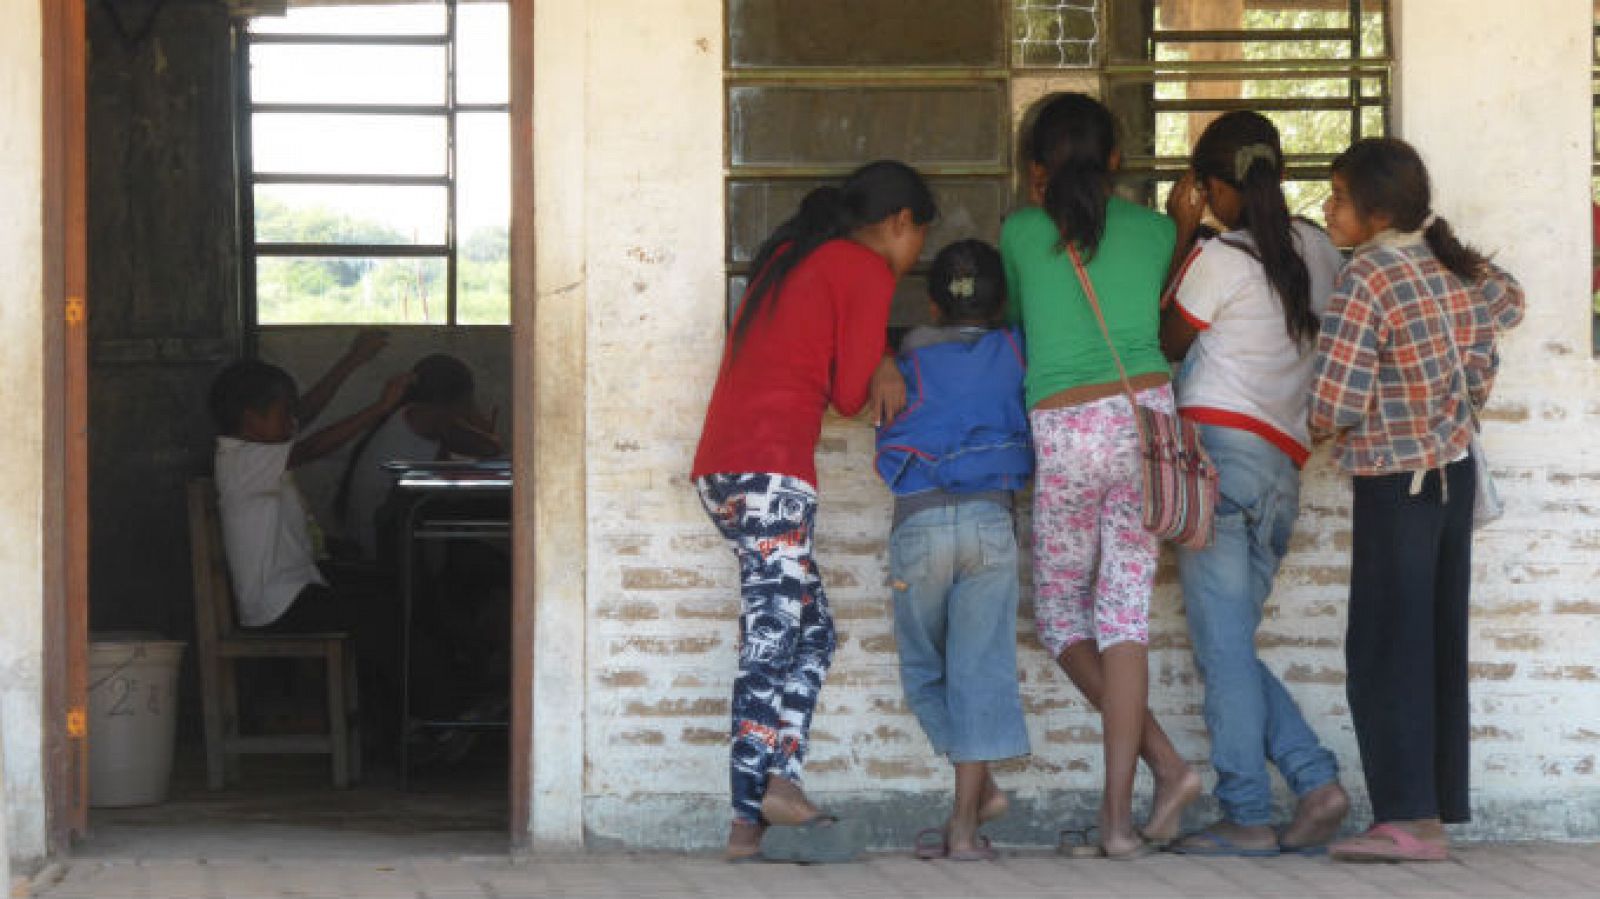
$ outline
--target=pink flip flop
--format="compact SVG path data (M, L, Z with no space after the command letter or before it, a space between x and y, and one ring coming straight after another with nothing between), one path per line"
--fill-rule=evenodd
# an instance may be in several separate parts
M1376 824L1362 835L1339 841L1330 847L1329 854L1333 860L1351 862L1440 862L1449 860L1449 849L1421 840L1395 824Z
M980 835L977 839L977 848L970 850L948 851L946 858L951 861L957 862L995 861L998 857L998 853L993 847L988 837Z
M919 831L914 838L914 853L916 858L924 860L934 860L947 858L949 854L948 847L943 829L938 827L931 827Z

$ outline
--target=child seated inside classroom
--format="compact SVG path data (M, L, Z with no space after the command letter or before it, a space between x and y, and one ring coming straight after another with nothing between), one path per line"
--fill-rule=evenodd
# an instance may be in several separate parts
M1033 452L1023 398L1024 358L1019 334L1001 326L1007 295L999 251L981 241L967 240L948 245L935 258L928 277L935 325L916 328L903 339L897 362L907 385L907 409L878 432L876 468L896 497L889 561L901 679L907 701L936 752L949 758L955 771L955 804L945 824L917 834L916 856L964 861L993 859L996 855L978 827L1003 815L1009 803L990 773L989 763L1029 754L1016 668L1016 624L1019 584L1012 492L1024 486L1033 470Z
M233 588L238 623L244 628L288 633L351 630L358 616L349 599L331 589L318 561L322 553L320 536L291 471L335 452L388 416L401 402L415 377L410 371L389 379L378 398L366 407L310 435L299 437L299 426L315 421L351 374L379 354L387 344L387 333L373 330L359 333L347 351L303 397L294 380L284 369L258 360L241 360L226 367L210 386L209 407L218 428L214 471L224 547Z
M486 415L477 408L474 372L459 358L443 353L423 357L411 368L414 379L401 404L366 432L354 447L338 487L333 508L367 560L384 559L392 535L380 520L392 493L394 476L383 468L385 463L491 458L503 455L504 447L496 432L496 411Z

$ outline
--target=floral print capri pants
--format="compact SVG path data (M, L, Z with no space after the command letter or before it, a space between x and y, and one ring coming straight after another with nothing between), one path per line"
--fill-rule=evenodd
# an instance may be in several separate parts
M1122 394L1074 406L1034 410L1030 415L1037 458L1034 507L1034 607L1038 637L1054 658L1079 641L1094 639L1101 650L1122 642L1148 643L1148 609L1158 559L1159 541L1142 526L1142 492L1137 425L1127 397ZM1138 392L1140 406L1172 412L1174 399L1169 385Z
M704 507L733 550L740 567L742 610L740 625L739 674L733 685L730 773L733 811L736 820L758 823L769 772L800 785L814 709L836 645L834 625L812 551L817 495L813 487L801 479L777 474L712 474L695 480Z

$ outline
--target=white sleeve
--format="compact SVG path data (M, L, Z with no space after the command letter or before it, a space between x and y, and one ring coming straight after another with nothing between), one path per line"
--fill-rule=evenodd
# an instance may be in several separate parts
M289 457L293 450L294 442L272 443L261 443L240 441L219 455L216 475L219 494L245 496L277 492L288 467Z
M1214 239L1201 245L1181 276L1175 296L1180 313L1198 330L1206 330L1216 319L1236 293L1241 273L1237 260L1244 254L1223 245Z

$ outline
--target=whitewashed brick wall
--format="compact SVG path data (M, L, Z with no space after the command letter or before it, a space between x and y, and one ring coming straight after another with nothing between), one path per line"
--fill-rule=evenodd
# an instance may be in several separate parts
M620 0L591 7L590 57L631 63L590 62L587 266L589 309L587 476L588 567L585 822L592 844L683 846L717 843L726 820L726 731L738 608L734 562L700 509L686 477L721 346L722 255L720 5L712 0ZM1577 198L1588 193L1587 4L1582 0L1539 0L1537 14L1484 0L1448 4L1450 25L1439 27L1444 0L1402 0L1402 128L1436 164L1442 209L1522 276L1531 291L1529 320L1506 346L1504 374L1488 419L1488 444L1510 512L1476 542L1473 638L1474 782L1481 834L1600 837L1600 372L1587 347L1587 243L1575 232L1589 221ZM923 809L947 789L946 769L931 754L899 691L885 578L889 498L870 470L871 431L862 424L834 420L822 439L818 555L840 631L840 648L816 718L810 785L828 801ZM1308 466L1299 528L1260 638L1263 657L1284 679L1358 788L1358 759L1343 689L1343 638L1349 534L1348 488L1322 452ZM1078 810L1100 783L1099 721L1035 642L1027 607L1019 624L1021 681L1035 754L1003 770L1002 784L1045 811L1035 835L1045 838L1051 804ZM1206 741L1173 566L1165 561L1154 600L1151 703L1186 757L1203 766ZM1484 136L1485 101L1465 92L1493 80L1493 99L1544 89L1549 103L1520 105L1515 130ZM1493 178L1456 157L1492 141ZM1483 71L1470 85L1440 77L1461 67ZM1423 113L1449 101L1464 107L1448 116ZM1510 60L1504 49L1539 46Z

